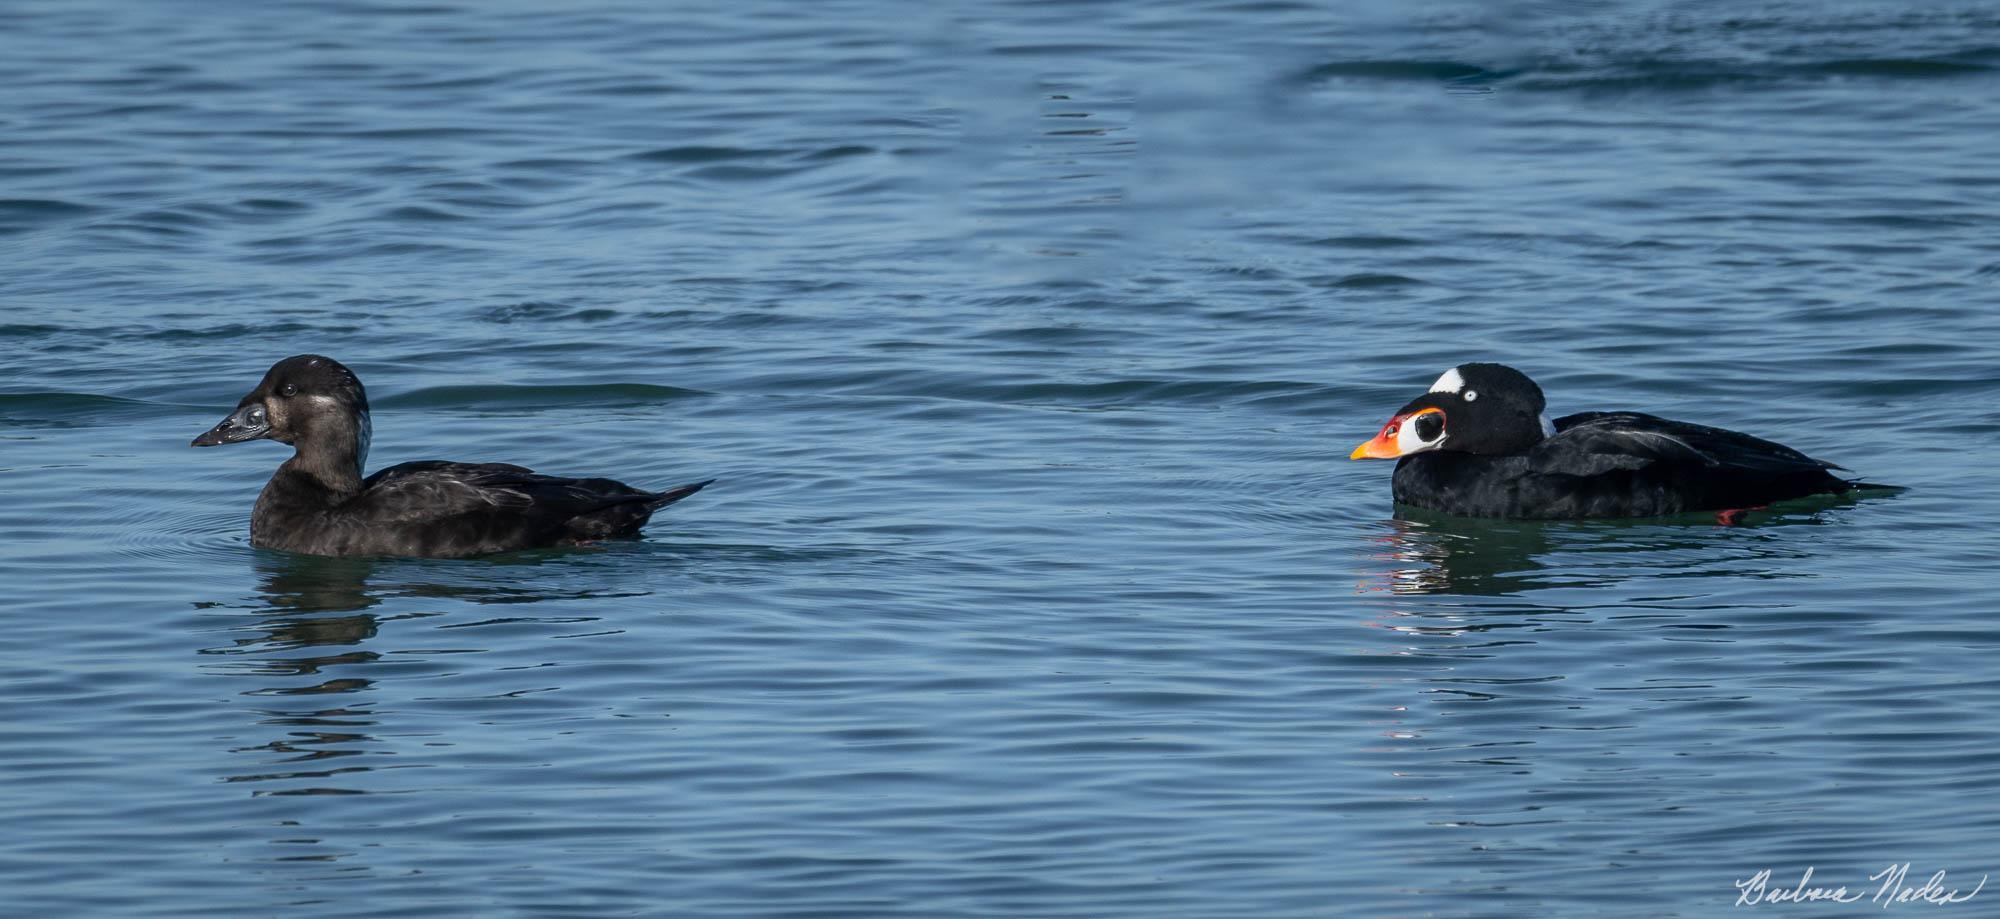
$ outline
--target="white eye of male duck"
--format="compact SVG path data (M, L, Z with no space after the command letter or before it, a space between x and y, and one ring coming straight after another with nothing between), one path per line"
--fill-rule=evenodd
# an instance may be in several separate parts
M1428 391L1398 410L1374 437L1353 449L1351 459L1399 459L1391 485L1396 503L1467 516L1537 519L1655 516L1714 510L1723 522L1733 522L1745 510L1799 497L1890 487L1844 479L1829 471L1840 467L1810 458L1791 448L1742 433L1633 412L1587 412L1549 420L1542 390L1521 371L1496 363L1465 363L1443 373Z

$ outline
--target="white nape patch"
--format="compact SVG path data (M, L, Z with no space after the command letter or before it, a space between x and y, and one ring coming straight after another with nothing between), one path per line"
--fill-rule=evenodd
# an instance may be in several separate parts
M1428 391L1433 393L1440 392L1458 393L1465 386L1464 381L1457 368L1455 367L1443 373Z
M1552 421L1546 414L1539 415L1539 422L1542 435L1544 438L1553 437L1556 433L1556 429Z

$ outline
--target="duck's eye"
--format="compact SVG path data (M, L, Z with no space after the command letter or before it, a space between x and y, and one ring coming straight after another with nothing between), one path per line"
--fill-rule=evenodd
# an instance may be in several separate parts
M1478 395L1477 391L1467 390L1463 394L1464 400L1468 402L1474 401Z
M282 386L280 390L281 395L288 397L295 396L298 392L296 385L288 383Z

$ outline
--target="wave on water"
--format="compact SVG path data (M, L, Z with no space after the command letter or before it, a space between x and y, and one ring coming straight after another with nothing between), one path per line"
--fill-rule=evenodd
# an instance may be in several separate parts
M48 224L66 219L83 217L97 212L98 208L69 201L48 199L0 199L0 235L28 232Z
M1422 33L1422 49L1408 54L1326 60L1299 71L1295 79L1304 86L1385 82L1432 83L1448 89L1561 91L1700 90L1715 87L1781 87L1860 79L1896 80L1977 78L2000 72L2000 48L1989 39L1997 23L1990 13L1971 9L1913 9L1901 4L1875 9L1853 8L1834 15L1797 15L1783 8L1747 12L1735 4L1713 11L1694 10L1542 21L1478 9L1431 19ZM1506 49L1488 59L1452 50L1497 47Z
M654 384L632 383L548 385L460 385L429 387L372 400L375 408L527 409L582 405L606 407L659 404L714 395L706 391Z
M990 374L964 374L929 370L894 372L818 373L785 373L758 378L758 388L778 392L808 392L973 402L1001 405L1053 406L1088 409L1148 405L1207 407L1244 402L1314 400L1328 392L1323 384L1286 380L1175 378L1168 377L1054 381L1038 378L997 378Z
M194 410L193 406L170 406L148 401L93 394L62 392L36 392L32 393L0 393L0 424L28 426L71 426L111 417L124 418L155 413L164 408Z
M249 513L255 492L244 494L241 506L211 510L203 510L193 497L181 497L140 505L122 505L119 513L102 524L111 530L113 550L130 558L177 564L214 564L222 558L249 552Z
M1641 58L1586 64L1543 61L1531 66L1508 68L1444 61L1409 60L1365 61L1336 61L1314 66L1298 78L1306 85L1372 82L1432 83L1449 90L1479 90L1510 89L1532 91L1702 90L1717 87L1789 86L1818 81L1864 78L1895 79L1943 79L1988 76L2000 71L1988 49L1960 53L1922 57L1840 58L1793 63L1693 58Z

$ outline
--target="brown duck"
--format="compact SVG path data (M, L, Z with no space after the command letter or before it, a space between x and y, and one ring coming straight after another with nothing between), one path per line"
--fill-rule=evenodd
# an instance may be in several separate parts
M537 474L517 465L426 460L399 464L362 477L372 431L366 392L353 371L336 361L319 355L299 355L277 362L230 416L191 442L196 448L268 438L294 447L294 455L280 466L257 499L250 522L253 546L308 554L463 557L637 535L655 511L697 492L713 480L652 492L604 478L572 478Z

